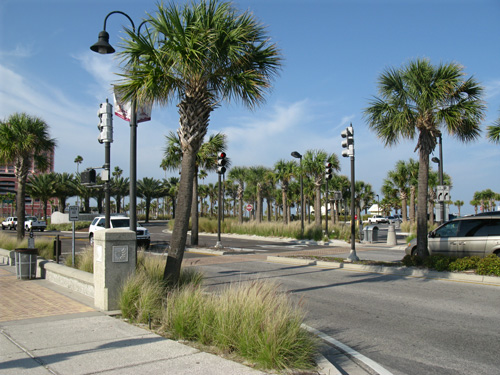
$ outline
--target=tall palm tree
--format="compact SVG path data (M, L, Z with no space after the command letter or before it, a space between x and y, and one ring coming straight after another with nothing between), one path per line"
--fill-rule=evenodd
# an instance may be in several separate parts
M238 185L238 190L237 194L238 198L238 220L240 224L243 223L243 199L245 188L246 174L248 173L248 169L244 167L234 167L230 169L228 176L231 180L237 181Z
M464 206L464 201L460 200L457 200L452 203L456 206L457 206L458 210L458 215L460 218L461 214L461 207Z
M64 214L65 211L67 198L74 196L78 193L75 179L73 175L66 172L61 173L55 173L55 197L57 197L59 205L59 211Z
M337 155L333 153L329 155L325 150L307 150L304 155L302 163L305 175L314 183L315 195L314 205L315 213L315 225L321 226L321 188L324 182L325 168L325 162L331 162L333 171L340 171L340 165Z
M400 69L390 68L379 77L379 98L374 98L365 110L365 116L371 129L383 140L386 146L397 144L401 138L412 139L419 138L416 147L419 153L418 199L417 222L417 250L419 255L428 256L427 241L427 200L429 164L429 155L434 149L443 129L460 140L469 141L476 139L480 132L479 124L484 116L485 107L481 99L483 88L472 78L464 79L463 67L455 63L443 64L434 67L428 59L416 59Z
M114 196L116 203L116 212L120 214L122 205L121 204L123 198L129 194L129 178L121 177L121 173L117 174L113 171L113 176L111 180L110 188L112 193L110 194Z
M401 202L401 211L403 223L407 221L407 205L409 186L410 174L408 165L404 160L399 160L396 164L395 169L388 172L387 180L398 190L399 195Z
M33 199L38 199L42 202L43 206L43 210L45 221L47 218L47 208L49 200L55 196L56 192L56 184L57 178L55 173L45 173L37 175L32 175L28 178L27 182L26 191L29 196Z
M150 101L164 106L177 99L180 117L178 133L182 149L182 169L178 201L178 213L175 222L164 277L167 282L176 283L179 277L187 236L192 197L192 187L197 154L207 130L211 112L223 101L238 99L251 108L264 101L264 96L281 64L281 57L276 45L272 44L263 27L258 23L250 12L238 14L230 3L213 0L203 0L198 3L191 2L179 5L172 2L167 5L159 3L157 11L147 17L148 26L145 37L129 29L122 56L124 60L123 80L118 86L126 101L137 96L138 102Z
M219 152L225 152L227 145L226 135L220 133L210 135L208 141L202 143L196 156L196 160L193 181L193 196L191 210L191 245L198 245L198 175L200 168L210 171L215 171L217 168L217 156ZM181 167L182 157L182 151L181 142L179 136L170 131L168 136L166 136L167 141L167 145L164 150L164 158L161 163L162 168L173 170Z
M263 166L253 166L248 169L247 178L248 185L246 190L251 190L255 194L256 204L256 219L259 224L262 221L263 215L263 193L266 186L266 176L269 171L269 169Z
M0 164L14 164L17 183L16 207L18 222L23 224L25 220L25 205L26 185L31 166L35 165L38 171L43 172L47 170L49 166L48 152L54 149L56 145L55 139L50 138L48 125L40 118L23 113L15 113L4 121L0 122ZM25 232L24 225L17 225L17 240L23 240Z
M156 198L163 197L164 193L162 181L152 178L145 177L137 182L137 195L141 198L145 199L146 220L145 221L147 224L149 221L149 216L151 204L152 200Z
M291 178L292 179L294 171L297 165L296 161L291 161L282 159L275 163L274 168L276 175L277 179L281 182L282 200L283 208L283 220L284 224L288 224L289 220L288 197L288 189Z
M373 200L375 195L373 191L372 187L369 183L365 183L364 181L359 180L355 182L355 206L359 224L361 227L362 221L362 211L368 207Z

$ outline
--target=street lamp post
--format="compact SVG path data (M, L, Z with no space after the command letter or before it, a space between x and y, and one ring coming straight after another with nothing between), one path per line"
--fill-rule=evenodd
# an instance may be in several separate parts
M137 130L137 98L134 96L131 103L130 126L130 183L129 187L130 205L130 230L136 232L137 228L136 200L137 194ZM135 25L131 18L125 13L121 11L112 11L105 17L103 31L99 32L98 41L89 48L96 53L105 54L111 54L115 52L115 50L109 43L109 35L106 30L106 25L108 17L116 13L124 15L131 23L134 33L136 32ZM147 21L143 21L139 26L137 33L138 36L139 34L141 26Z
M376 196L377 196L377 214L380 214L380 201L378 193Z
M299 159L300 171L300 185L301 205L301 234L303 238L304 232L304 202L303 187L303 183L302 162L302 155L296 151L295 151L291 153L291 157L297 158Z

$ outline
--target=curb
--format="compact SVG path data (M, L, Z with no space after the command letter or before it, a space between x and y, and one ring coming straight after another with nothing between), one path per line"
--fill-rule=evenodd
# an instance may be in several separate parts
M310 260L306 259L291 258L275 256L268 256L267 261L276 263L280 263L309 266L316 266L324 268L339 269L343 269L351 271L372 273L392 275L408 277L464 282L488 285L496 286L500 286L500 277L462 273L442 272L432 270L418 269L411 267L392 267L368 265Z

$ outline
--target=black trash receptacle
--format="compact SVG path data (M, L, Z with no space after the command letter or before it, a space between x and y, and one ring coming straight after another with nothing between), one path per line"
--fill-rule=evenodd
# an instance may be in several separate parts
M38 254L38 249L34 248L19 248L15 249L16 269L16 274L18 279L35 279L36 277L37 258Z

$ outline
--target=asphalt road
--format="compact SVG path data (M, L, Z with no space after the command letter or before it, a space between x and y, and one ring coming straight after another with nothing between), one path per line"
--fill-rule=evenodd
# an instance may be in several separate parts
M500 363L498 352L500 341L500 303L498 287L473 284L409 278L326 269L316 267L286 265L252 261L246 262L206 265L200 267L206 277L206 284L212 287L222 287L231 282L258 279L278 282L283 289L304 302L304 308L308 311L306 323L338 340L378 363L393 374L421 375L426 374L452 375L463 374L498 374Z

